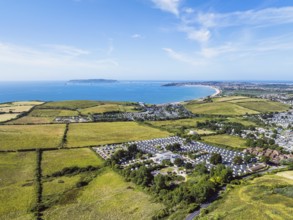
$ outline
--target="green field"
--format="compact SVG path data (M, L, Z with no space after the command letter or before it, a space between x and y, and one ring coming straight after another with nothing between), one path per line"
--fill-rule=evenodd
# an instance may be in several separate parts
M245 126L255 126L258 124L254 123L256 122L250 121L241 117L228 117L227 120L229 122L235 123L239 123Z
M186 104L186 108L192 112L196 114L219 115L233 115L256 114L264 112L268 112L285 111L289 109L289 106L283 104L278 102L274 102L264 99L250 98L242 96L232 96L228 97L213 98L213 102L209 102L205 103L204 102L192 101Z
M36 117L50 117L67 116L78 116L79 113L76 111L72 110L54 109L37 109L39 108L35 109L29 114L29 116Z
M98 176L88 185L79 190L73 187L72 183L78 179L78 177L63 178L63 180L69 189L66 194L60 192L61 200L56 205L48 209L44 213L44 219L70 219L74 220L91 219L98 219L102 220L119 219L123 220L136 219L149 219L165 206L161 204L150 202L150 196L138 190L134 184L124 181L120 175L109 169L106 169L103 173ZM64 190L55 181L44 185L45 194L49 194L51 192L45 190L47 187L54 188L55 186L57 191L61 192ZM48 185L52 183L52 187Z
M43 174L44 176L49 175L57 171L59 171L65 168L76 166L80 167L95 166L100 166L102 165L104 161L100 158L91 150L87 148L81 148L83 149L58 150L50 151L46 151L43 153L42 162L42 166Z
M101 104L101 102L95 101L78 100L75 100L71 101L64 101L48 102L41 106L39 107L41 108L45 108L60 109L64 108L65 109L71 109L73 110L87 108L96 106Z
M34 183L34 176L36 164L36 153L1 153L0 156L0 219L34 219L33 215L30 210L35 204L36 193Z
M186 107L187 109L196 114L202 114L221 115L243 115L247 113L248 114L256 114L259 112L252 110L248 109L233 103L225 102L211 102L213 103L195 104L187 104Z
M289 106L286 105L278 102L264 101L252 101L248 102L242 102L236 103L239 105L243 107L247 108L260 112L280 112L285 111L289 109Z
M8 124L18 124L22 125L29 124L45 124L52 123L55 117L34 117L27 115L29 116L25 116L12 121L5 123Z
M210 120L213 118L203 117L199 117L201 118L183 119L175 120L157 121L148 121L147 123L155 127L159 128L175 133L179 131L183 128L195 128L197 124L197 122L205 122L206 120Z
M134 112L137 110L134 110L134 106L129 106L117 103L104 103L106 104L101 104L101 105L88 108L87 108L80 110L81 114L85 115L88 114L97 114L101 113L117 111L122 112Z
M68 143L67 144L68 147L87 146L100 145L112 143L118 143L137 140L144 140L149 139L169 136L170 134L164 131L146 126L141 125L135 122L106 122L104 123L90 123L70 124L68 133L67 138Z
M235 148L246 148L246 144L245 146L246 141L243 139L237 136L228 135L224 134L225 135L217 135L202 137L203 140L207 142L216 144L225 145Z
M58 125L6 125L0 126L0 150L13 150L22 149L39 148L43 148L58 147L61 143L65 128L65 125Z
M242 220L250 219L257 220L291 220L293 215L293 200L292 195L293 175L293 171L286 172L270 175L266 175L255 179L245 184L238 186L226 193L223 198L215 202L209 207L210 213L203 217L198 219L218 219L233 220L237 219ZM277 189L287 188L289 193L291 187L291 194L286 195L278 192Z

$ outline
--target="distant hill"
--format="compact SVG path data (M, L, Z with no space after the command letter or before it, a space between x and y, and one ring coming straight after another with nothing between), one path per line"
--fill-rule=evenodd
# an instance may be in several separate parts
M112 83L117 82L117 80L103 79L81 79L77 80L69 80L68 83L84 83L88 84L99 83Z

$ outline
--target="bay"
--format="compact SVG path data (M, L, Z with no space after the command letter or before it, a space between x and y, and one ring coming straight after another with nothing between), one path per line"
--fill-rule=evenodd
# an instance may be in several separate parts
M201 98L214 94L215 90L209 87L200 86L164 87L163 84L169 83L172 81L120 81L113 83L83 84L69 84L65 82L58 81L58 82L47 82L0 82L0 102L22 101L35 100L49 101L70 100L90 100L113 101L123 101L142 102L156 104L176 102Z

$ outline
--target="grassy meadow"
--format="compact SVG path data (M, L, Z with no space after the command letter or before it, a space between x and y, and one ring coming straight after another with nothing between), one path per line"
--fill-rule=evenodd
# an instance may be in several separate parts
M276 174L268 175L257 178L246 183L235 187L225 194L223 198L213 203L209 208L209 213L208 215L198 218L203 220L216 219L234 220L235 219L244 220L248 219L261 220L265 219L270 220L288 220L292 219L293 213L293 200L292 195L293 175L293 171L287 171ZM289 193L291 188L291 194Z
M69 130L67 136L67 147L90 146L125 142L137 140L143 140L162 137L166 137L170 135L168 132L142 125L135 122L103 122L99 123L89 123L69 124Z
M42 163L42 171L44 176L49 175L53 173L61 170L65 168L76 166L80 167L95 166L100 166L104 163L103 159L98 157L91 149L85 148L81 148L83 149L69 149L71 150L63 149L51 151L47 151L43 152Z
M79 113L76 111L72 110L54 109L40 109L36 108L38 109L34 109L29 115L33 117L50 117L67 116L78 116Z
M74 110L86 108L97 106L101 104L101 102L97 101L78 100L73 100L71 101L62 101L48 102L41 106L41 108L45 108L60 109L69 109Z
M7 114L0 114L0 122L4 122L15 118L20 114L16 113L9 113Z
M248 114L258 114L264 112L268 112L285 111L289 109L289 106L278 102L273 102L268 100L255 98L251 98L243 96L230 96L228 97L212 98L213 102L206 102L192 101L186 104L186 108L192 112L196 114L217 115L232 115L234 116Z
M57 147L60 145L64 132L65 128L65 124L55 125L4 125L0 126L0 150L15 150L20 149L41 148L48 148Z
M98 114L103 113L116 111L123 112L136 112L136 109L135 111L134 106L129 106L124 104L114 103L103 103L103 104L96 106L88 108L82 109L80 110L81 114L85 115L90 114Z
M91 219L98 219L102 220L117 219L125 220L132 219L149 219L165 206L161 204L151 202L150 196L139 190L137 188L133 183L125 182L120 175L109 169L105 169L105 171L98 175L89 185L84 187L81 189L72 188L72 182L77 181L78 177L73 177L63 179L69 190L65 193L60 194L61 198L58 203L45 211L44 212L44 219L70 219L74 220ZM45 193L51 193L46 191L46 187L54 188L59 183L53 182L46 184L44 188ZM64 191L58 186L56 190ZM52 183L52 187L48 185Z
M237 136L235 136L223 134L224 135L215 135L202 137L202 139L206 142L213 144L227 145L228 146L235 148L246 148L245 143L246 141L243 139Z
M35 204L36 200L35 201L36 195L34 181L34 176L36 164L36 153L32 152L26 153L23 152L19 153L1 153L0 156L0 219L23 219L21 220L30 219L34 219L34 217L30 210Z

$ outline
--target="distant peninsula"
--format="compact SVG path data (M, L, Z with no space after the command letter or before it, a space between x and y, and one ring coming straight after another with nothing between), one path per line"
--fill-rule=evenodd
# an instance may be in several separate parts
M69 80L68 83L76 83L81 84L79 83L88 84L104 83L111 83L118 82L117 80L107 79L80 79L76 80L77 79L73 80Z

